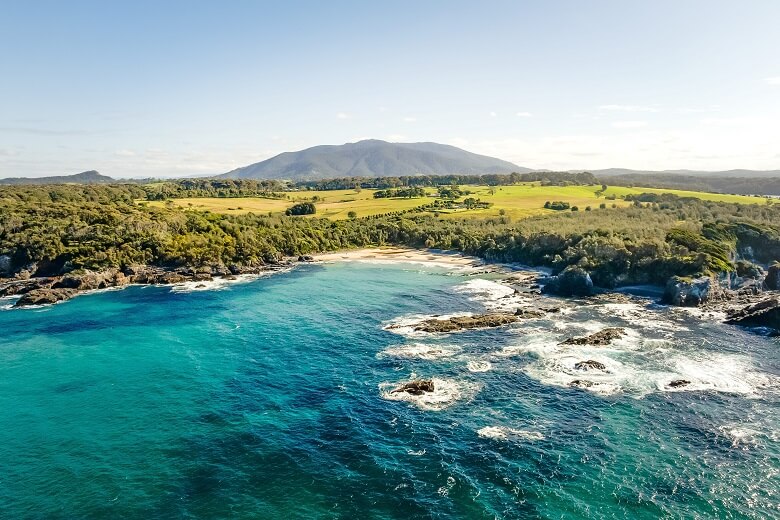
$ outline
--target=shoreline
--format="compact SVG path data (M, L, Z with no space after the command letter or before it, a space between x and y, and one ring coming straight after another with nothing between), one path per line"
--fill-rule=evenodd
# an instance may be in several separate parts
M372 247L357 249L350 249L333 252L312 254L310 258L315 262L349 262L356 261L375 262L420 263L431 265L438 265L450 267L471 268L475 269L479 268L494 271L502 270L502 265L487 262L477 257L470 256L457 252L450 252L441 250L419 249L390 246L384 247Z

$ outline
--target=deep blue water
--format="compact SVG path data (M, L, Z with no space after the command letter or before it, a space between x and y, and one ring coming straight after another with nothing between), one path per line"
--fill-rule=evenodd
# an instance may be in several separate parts
M1 518L770 518L780 516L779 341L643 301L627 304L564 302L564 313L501 328L444 335L427 335L386 327L437 314L506 308L525 303L500 284L446 269L399 264L339 263L316 265L216 290L186 292L165 287L138 287L80 296L66 303L44 308L0 311L0 512ZM630 335L609 347L557 347L561 339L613 325L628 327ZM434 377L438 391L422 400L397 400L387 390L413 376ZM608 365L603 374L579 373L573 363L594 358ZM672 391L667 382L680 378L692 381L685 390ZM567 387L576 377L596 383L586 390Z

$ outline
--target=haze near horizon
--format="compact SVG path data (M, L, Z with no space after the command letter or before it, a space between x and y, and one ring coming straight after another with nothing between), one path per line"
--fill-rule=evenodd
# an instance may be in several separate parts
M0 66L5 73L0 88L0 177L37 177L97 170L114 178L219 174L291 151L322 144L340 144L368 138L399 142L439 142L537 169L597 169L617 167L644 170L687 169L691 170L780 169L780 69L776 57L780 35L774 26L780 17L780 3L761 1L738 4L716 1L632 3L593 1L584 10L578 2L395 2L383 5L354 2L236 3L134 2L131 6L78 0L73 2L4 3L0 27Z

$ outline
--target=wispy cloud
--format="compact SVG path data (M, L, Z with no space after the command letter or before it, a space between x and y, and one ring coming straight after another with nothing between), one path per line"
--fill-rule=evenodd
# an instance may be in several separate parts
M612 123L613 128L626 129L634 129L643 127L647 126L647 121L617 121Z
M494 111L489 112L489 114L491 117L496 117L497 115L498 114Z
M780 86L780 76L775 76L777 77L770 77L765 79L765 82L770 85L776 86Z
M130 150L122 149L120 150L116 150L114 153L115 156L120 157L133 157L137 154L134 152Z
M658 109L650 106L634 105L609 104L607 105L602 105L598 107L601 110L611 111L632 112L658 112Z
M520 111L522 112L517 112L516 115L518 117L522 117L526 118L528 117L532 117L532 115L530 112L524 111Z
M416 122L417 120L417 118L416 117L408 116L409 117L404 117L403 120L405 122L411 123L412 122Z
M345 120L350 118L350 115L346 113L342 112L340 112L336 114L336 118L341 120Z

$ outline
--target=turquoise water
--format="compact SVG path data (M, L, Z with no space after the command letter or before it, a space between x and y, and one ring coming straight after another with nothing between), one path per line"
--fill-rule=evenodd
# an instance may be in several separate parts
M187 291L165 287L136 287L87 295L44 309L0 310L0 517L15 518L770 518L780 515L780 446L777 383L780 370L780 342L649 303L570 305L553 319L531 320L508 328L429 336L386 326L410 322L426 315L482 311L516 303L504 286L454 270L399 264L342 263L304 266L293 271L213 290ZM614 347L562 349L556 346L562 338L586 333L608 325L628 326L631 334ZM427 400L395 401L386 390L414 375L437 378L437 395ZM568 388L573 362L584 357L602 360L609 368L588 390ZM692 380L688 391L673 391L664 385L674 377Z

